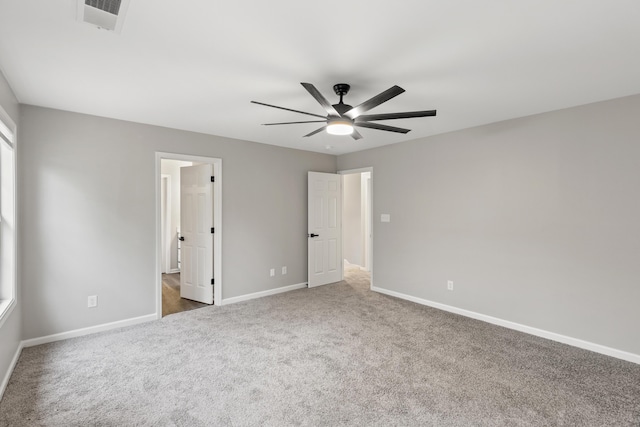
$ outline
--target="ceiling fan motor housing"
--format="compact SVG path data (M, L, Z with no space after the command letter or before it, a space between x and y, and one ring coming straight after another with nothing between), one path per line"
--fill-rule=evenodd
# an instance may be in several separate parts
M337 104L333 104L334 109L342 116L348 111L352 109L352 106L341 102Z

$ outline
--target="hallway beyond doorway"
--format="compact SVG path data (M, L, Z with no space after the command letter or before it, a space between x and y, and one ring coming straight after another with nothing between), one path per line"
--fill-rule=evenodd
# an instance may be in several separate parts
M162 274L162 318L170 314L196 309L208 306L208 304L198 302L186 299L180 297L180 273L176 273L172 274Z
M350 264L345 260L344 269L344 281L351 285L354 289L363 290L369 291L371 287L371 277L370 272L366 271L359 266L358 265Z

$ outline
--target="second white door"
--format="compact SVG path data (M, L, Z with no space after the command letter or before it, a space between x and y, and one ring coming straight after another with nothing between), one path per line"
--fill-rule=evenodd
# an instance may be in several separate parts
M209 304L213 303L213 188L211 180L213 173L213 165L208 164L186 167L181 167L180 172L180 206L181 216L180 220L181 258L180 297Z
M340 281L343 277L341 228L342 216L341 175L328 173L308 172L308 286L312 287Z

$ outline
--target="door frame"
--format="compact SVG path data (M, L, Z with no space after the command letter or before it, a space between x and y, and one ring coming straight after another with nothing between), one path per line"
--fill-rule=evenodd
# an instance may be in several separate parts
M156 222L156 297L156 318L162 318L162 277L161 268L162 260L161 235L162 231L161 210L161 160L178 160L212 164L214 168L215 182L213 183L214 197L214 205L213 209L215 234L213 234L214 238L214 305L222 305L222 201L222 158L217 158L177 153L159 152L155 152L155 174L154 178L155 184Z
M370 172L370 187L369 200L368 213L370 217L370 221L371 237L369 243L369 251L370 263L369 267L370 277L370 289L373 289L374 285L374 255L373 251L374 233L374 224L375 224L373 212L374 200L373 192L374 184L374 174L373 167L364 167L362 168L343 170L337 171L337 174L342 175L342 180L343 192L344 190L344 175L357 174L357 173ZM342 249L344 255L344 233L342 233ZM344 266L343 268L343 280L344 278Z

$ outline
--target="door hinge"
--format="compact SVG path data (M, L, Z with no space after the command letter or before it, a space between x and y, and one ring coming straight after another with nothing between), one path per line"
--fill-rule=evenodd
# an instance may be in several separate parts
M211 285L214 285L215 280L213 279L211 279Z
M215 233L215 229L213 226L211 229L211 233L214 234Z
M213 176L211 176L211 182L215 182L215 177Z

